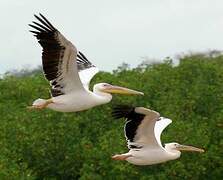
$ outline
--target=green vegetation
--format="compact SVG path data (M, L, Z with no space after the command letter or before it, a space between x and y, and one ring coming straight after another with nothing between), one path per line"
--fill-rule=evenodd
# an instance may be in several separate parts
M104 179L153 179L218 179L223 179L223 61L223 56L192 55L181 58L178 66L173 66L170 59L158 64L142 64L134 69L130 69L125 65L119 68L112 73L102 72L97 75L92 83L106 82L124 86L145 92L145 97L115 96L113 101L109 104L94 108L84 112L76 113L60 113L49 110L37 111L28 111L26 106L31 104L33 100L39 97L49 98L48 84L41 73L36 73L28 76L18 77L7 75L0 81L0 169L0 179L79 179L83 180ZM110 117L111 105L122 103L148 107L160 112L162 116L170 118L174 121L163 134L162 142L177 142L206 148L205 154L193 153L183 153L180 159L157 165L140 167L128 163L111 160L111 156L116 153L120 153L128 151L123 133L124 120L115 120Z

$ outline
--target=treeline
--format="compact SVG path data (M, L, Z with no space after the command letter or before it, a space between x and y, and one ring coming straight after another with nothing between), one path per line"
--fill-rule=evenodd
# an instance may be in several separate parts
M223 100L223 55L209 56L200 54L181 57L179 65L174 66L170 58L161 63L153 64L144 63L132 70L126 64L121 66L112 73L100 72L94 79L91 86L99 82L106 82L144 91L146 95L142 97L120 96L114 96L112 103L78 113L60 113L49 110L37 111L28 111L26 106L31 104L33 100L39 97L49 98L48 84L41 73L37 72L33 75L14 76L9 73L0 80L0 146L0 179L107 179L164 179L223 179L223 173ZM170 118L174 121L163 133L162 142L176 142L202 147L207 151L203 154L191 153L183 153L180 159L157 165L141 167L132 165L126 162L121 162L110 160L113 154L127 151L123 130L124 120L113 120L110 114L112 105L122 103L148 107L160 112L162 116Z

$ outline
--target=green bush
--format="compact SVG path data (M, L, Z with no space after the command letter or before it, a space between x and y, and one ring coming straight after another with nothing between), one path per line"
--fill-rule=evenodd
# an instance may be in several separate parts
M222 129L223 123L223 56L209 57L198 55L182 57L178 66L173 66L172 62L168 59L162 63L156 64L144 65L134 69L120 67L112 73L100 72L94 79L93 84L99 82L107 82L143 91L146 96L114 96L111 103L82 112L74 113L61 113L50 110L32 111L27 110L26 106L32 104L33 100L39 97L44 98L49 98L48 84L41 73L37 73L27 76L18 77L7 75L0 81L0 113L1 117L0 132L0 179L119 179L172 179L223 179L223 133ZM111 161L111 155L128 151L123 133L124 120L112 120L110 107L115 104L130 104L148 107L160 112L162 116L171 118L173 122L163 134L162 142L177 142L206 148L205 154L183 153L180 159L162 164L144 167L132 165L126 162Z

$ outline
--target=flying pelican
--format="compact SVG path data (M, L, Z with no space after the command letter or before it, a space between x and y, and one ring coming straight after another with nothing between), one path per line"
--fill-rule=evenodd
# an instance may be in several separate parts
M93 107L99 105L107 103L111 101L112 97L110 93L143 95L143 93L138 91L133 90L122 87L112 85L107 83L103 83L95 84L93 88L93 93L89 89L89 84L94 75L100 70L96 67L86 58L84 54L77 50L75 46L62 35L42 14L38 14L40 16L34 15L38 22L33 21L33 23L28 25L35 29L31 31L37 39L39 43L43 48L42 55L42 62L44 74L46 79L50 82L51 88L51 94L52 98L46 100L44 99L39 99L35 100L30 108L33 109L38 109L49 108L57 111L64 112L73 112L85 110Z
M182 145L175 143L171 143L165 144L165 147L162 146L160 138L162 132L172 121L169 119L161 117L159 113L142 107L133 107L122 105L123 106L118 106L114 108L112 113L114 118L122 118L122 117L126 118L125 131L125 136L127 140L129 151L128 153L114 155L112 158L115 160L125 160L132 164L139 165L149 165L156 164L179 158L181 154L181 151L191 151L204 152L204 150L192 146Z

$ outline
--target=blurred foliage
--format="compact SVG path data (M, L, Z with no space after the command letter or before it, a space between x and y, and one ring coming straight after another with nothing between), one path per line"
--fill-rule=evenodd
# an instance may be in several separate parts
M27 110L26 106L32 104L33 100L39 97L44 98L49 98L48 84L41 73L37 72L31 75L13 76L8 72L0 82L0 113L1 117L0 132L0 179L80 179L84 180L101 179L139 179L143 180L148 179L154 180L179 179L223 179L223 100L223 56L205 56L199 54L181 57L178 67L173 65L171 59L167 59L162 63L146 64L145 62L134 69L130 69L126 63L112 73L102 72L96 75L91 85L100 82L106 82L144 91L146 96L114 96L111 103L82 112L74 113L61 113L50 110L32 111ZM111 156L116 153L122 153L128 151L123 133L124 120L113 120L110 115L112 105L121 103L148 107L160 112L162 116L170 118L174 121L164 132L162 138L163 142L176 142L206 148L205 154L189 153L183 153L181 158L167 163L150 166L136 166L128 163L111 160Z

